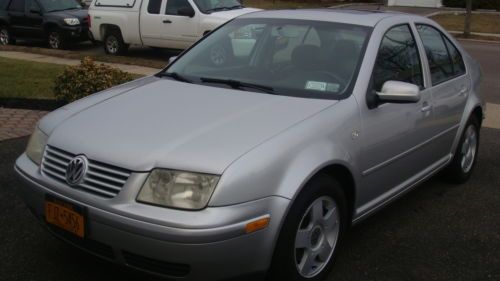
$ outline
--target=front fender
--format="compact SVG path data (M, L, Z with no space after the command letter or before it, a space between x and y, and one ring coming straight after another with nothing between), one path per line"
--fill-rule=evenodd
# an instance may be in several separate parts
M221 206L235 204L271 196L278 196L293 200L310 178L323 168L332 164L342 165L355 174L355 164L358 152L357 140L351 137L353 131L357 130L360 125L359 115L357 115L357 104L353 97L335 104L299 123L255 148L235 161L225 171L213 195L210 206Z

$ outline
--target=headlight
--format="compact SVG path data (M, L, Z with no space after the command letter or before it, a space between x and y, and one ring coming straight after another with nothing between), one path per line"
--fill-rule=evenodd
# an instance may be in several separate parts
M26 151L27 156L34 162L38 165L40 165L41 164L45 146L47 142L48 136L43 133L42 131L37 128L36 128L32 135L31 135Z
M80 23L79 19L75 18L65 18L64 21L67 25L73 26L75 25L79 25Z
M198 210L206 207L211 196L219 179L219 176L178 171L158 169L152 171L141 190L136 201L162 206L185 209Z

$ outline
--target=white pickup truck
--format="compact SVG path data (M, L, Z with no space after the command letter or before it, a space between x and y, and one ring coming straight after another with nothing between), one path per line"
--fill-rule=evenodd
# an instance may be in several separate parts
M251 12L258 11L258 9L246 8L237 0L93 0L89 8L91 32L94 40L104 42L105 53L117 55L125 53L130 44L134 44L160 48L179 49L186 49L207 33L235 17Z

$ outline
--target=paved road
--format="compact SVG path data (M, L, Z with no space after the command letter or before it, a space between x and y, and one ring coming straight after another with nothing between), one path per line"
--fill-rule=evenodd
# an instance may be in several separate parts
M396 281L413 280L496 280L500 280L500 166L500 129L483 128L479 160L474 175L468 183L460 186L446 184L438 178L432 179L379 213L352 229L350 235L341 251L329 281L392 280ZM27 281L98 280L149 280L148 276L122 269L97 259L58 241L43 230L32 217L16 194L18 183L12 169L14 158L24 150L26 138L7 141L0 143L0 280ZM475 43L463 43L481 62L485 71L484 92L487 102L499 104L500 74L500 45L487 45Z

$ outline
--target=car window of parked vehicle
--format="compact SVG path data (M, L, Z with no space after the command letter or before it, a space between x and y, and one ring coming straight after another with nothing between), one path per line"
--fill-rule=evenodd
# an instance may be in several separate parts
M167 0L167 2L165 14L168 15L178 15L178 13L179 9L184 8L190 8L191 6L187 0Z
M359 65L363 56L370 33L371 28L356 25L303 20L275 19L236 19L223 26L200 42L169 66L166 72L179 74L193 82L213 86L227 87L220 81L213 83L214 79L231 80L232 86L242 90L257 91L248 87L240 87L233 81L256 84L262 89L272 88L275 94L315 98L341 99L348 96L358 73ZM202 78L211 78L212 83Z
M8 0L0 0L0 10L4 10L6 9L9 2Z
M9 11L18 12L24 12L25 10L25 0L12 0L10 4L8 9Z
M82 7L77 1L73 0L39 0L41 5L44 7L45 11L49 12L60 11L77 9L81 9Z
M421 38L426 51L427 58L429 62L430 71L433 85L436 85L451 79L464 73L465 73L465 66L459 52L440 31L435 28L428 25L419 24L421 25L417 25L417 29Z
M34 0L27 0L27 4L26 4L28 8L28 12L31 13L36 11L41 12L41 9L38 3Z
M150 0L148 4L148 8L147 10L149 14L159 14L160 12L162 1L163 0Z
M373 75L374 90L381 91L383 84L388 81L399 81L411 83L423 88L423 80L421 62L417 46L409 25L402 25L391 28L384 36L378 54Z

